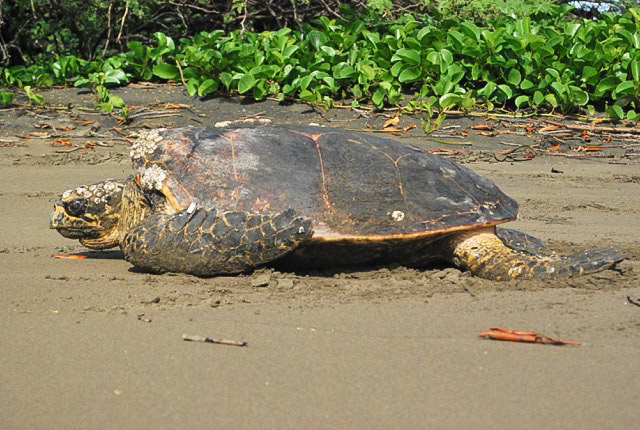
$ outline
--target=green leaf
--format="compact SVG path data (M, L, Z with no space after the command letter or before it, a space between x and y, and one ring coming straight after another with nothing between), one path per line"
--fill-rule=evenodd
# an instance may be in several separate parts
M401 72L406 65L402 61L398 61L391 67L390 71L392 76L397 77Z
M238 85L238 93L243 94L250 90L256 84L256 80L254 76L250 74L246 74L239 80Z
M101 109L103 111L108 113L112 112L114 107L112 103L106 102L102 102L104 103L97 103L97 107Z
M175 45L173 39L170 37L160 32L153 33L156 38L159 47L165 47L171 50L175 49Z
M198 88L197 92L200 97L203 97L214 92L218 89L218 85L219 85L217 80L209 79L207 79L201 83L198 87Z
M607 112L608 115L615 120L620 120L624 118L624 114L623 110L620 106L616 105L613 105L608 107Z
M416 67L410 67L403 70L398 77L398 81L402 83L415 81L419 79L421 75L420 70Z
M112 106L117 108L121 108L125 107L125 105L124 100L120 97L116 95L109 93L109 102Z
M589 94L585 91L584 91L579 88L574 86L570 86L571 97L573 102L579 106L583 106L587 104L589 100Z
M471 74L471 78L472 80L476 80L479 78L480 74L480 68L478 64L476 63L474 63L472 67Z
M295 45L291 45L289 46L283 50L282 54L284 58L290 58L299 48L299 46Z
M427 54L426 58L429 63L434 65L439 64L440 60L440 58L439 54L435 51L432 51Z
M515 86L519 85L521 81L521 73L516 69L511 69L508 75L507 80L509 83Z
M373 93L372 100L373 104L378 108L382 107L384 102L385 92L382 88L378 88L374 94Z
M634 43L632 34L627 30L620 28L622 29L617 29L616 34L617 35L621 36L627 41L628 45L633 46Z
M221 83L228 89L230 88L233 78L233 77L230 73L226 72L223 72L218 76Z
M559 82L553 82L552 81L551 86L559 97L565 94L566 93L566 89L565 85L564 85Z
M31 102L39 105L43 105L47 102L43 96L36 94L31 90L31 86L24 86L23 88L27 96Z
M464 47L464 35L454 30L447 32L447 42L450 47L454 48L455 52L461 52Z
M444 95L439 99L439 103L442 108L445 108L458 105L461 104L462 100L462 96L453 93L449 93Z
M374 69L370 66L365 64L361 64L363 65L360 65L360 69L361 75L365 75L368 80L372 80L376 78L376 73Z
M604 95L614 89L619 83L619 78L614 76L609 76L600 81L596 87L594 94L599 97Z
M536 105L540 105L544 100L544 95L539 91L535 91L533 100L535 104Z
M481 34L480 30L475 24L468 22L462 22L459 26L461 31L466 35L478 41L480 40Z
M592 77L597 75L598 73L597 69L596 69L593 67L589 66L585 66L582 71L582 76L584 79L588 79Z
M402 60L407 63L411 65L415 66L419 65L421 61L420 58L420 54L415 50L412 49L400 48L391 59L391 61L395 61Z
M566 34L571 38L573 38L579 29L580 29L581 25L580 23L572 22L573 23L569 23L565 24L565 34Z
M74 87L90 87L92 82L91 80L84 78L79 78L81 79L77 79L74 83Z
M282 94L287 95L291 95L294 93L295 87L291 85L287 84L285 84L282 88Z
M353 96L357 99L359 99L363 97L363 93L359 85L355 85L351 88Z
M106 84L110 84L119 85L128 81L126 74L122 70L118 69L111 69L106 72L104 82Z
M337 51L333 48L329 46L323 46L319 49L324 52L330 57L334 57L337 53Z
M513 95L513 92L511 88L507 85L501 84L502 85L498 85L498 88L505 94L507 99L511 99Z
M547 94L544 98L547 102L551 104L553 108L554 108L558 107L558 103L556 98L554 94Z
M615 92L616 96L618 95L625 94L633 94L634 92L634 82L632 81L624 81L617 85L617 86L614 92Z
M354 77L356 73L355 69L349 64L345 62L341 62L334 66L333 71L333 77L337 79L348 79Z
M559 78L560 74L559 73L556 69L552 68L546 68L545 70L549 76L550 76L554 79L555 79Z
M261 100L263 99L267 92L267 88L268 82L264 79L259 79L253 89L252 94L254 99L257 100Z
M440 56L443 62L447 64L445 65L449 65L453 63L453 55L450 51L446 49L442 49L440 52Z
M460 104L462 108L466 110L470 110L474 108L476 102L475 98L471 97L463 97L461 102Z
M524 79L520 84L520 88L525 91L530 89L534 87L534 83L531 81L527 79Z
M316 50L318 50L328 42L328 40L327 36L323 33L319 31L316 30L310 31L307 36L307 40L310 40L309 41Z
M335 79L329 76L327 76L321 79L327 84L327 85L332 92L333 92L337 91L337 87L338 88L336 84Z
M305 91L313 80L314 78L314 76L312 75L308 75L306 76L300 80L300 87L301 91Z
M488 81L483 88L478 91L478 95L482 96L488 99L492 96L495 91L497 87L497 86L494 82L490 81Z
M299 96L301 99L310 103L315 103L317 99L315 94L308 90L304 90L302 91L301 91Z
M157 64L153 66L153 74L161 78L169 80L176 79L179 75L179 69L175 66L165 63L160 63L162 64Z
M633 60L631 63L631 68L632 74L634 81L640 83L640 61L638 60Z
M522 95L520 96L518 96L515 100L515 105L518 109L524 104L528 105L530 104L529 97L530 96Z
M199 82L197 78L191 78L187 83L187 90L188 94L192 97L196 95L198 90Z

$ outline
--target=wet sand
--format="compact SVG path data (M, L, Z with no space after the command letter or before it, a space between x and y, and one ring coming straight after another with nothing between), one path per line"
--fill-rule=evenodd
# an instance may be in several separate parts
M79 143L116 135L108 129L116 124L110 117L79 112L9 110L0 111L0 266L0 426L4 428L211 428L212 424L232 428L582 428L636 428L640 417L640 308L626 301L628 295L640 297L640 162L633 158L579 160L559 157L537 157L529 162L488 162L474 155L463 157L468 166L491 178L521 204L521 219L508 225L542 238L552 250L563 253L613 244L625 250L630 258L615 268L590 276L551 282L517 281L500 283L475 278L452 267L419 270L396 267L361 268L345 271L284 273L263 269L251 274L203 279L185 275L156 275L134 272L118 251L94 252L85 260L58 260L52 254L82 252L86 249L48 229L48 215L59 193L74 186L129 175L128 144L104 138L108 147L57 154L51 142L100 125L97 136L71 139ZM368 120L346 110L323 115L302 105L253 104L221 99L198 101L183 96L178 88L120 89L127 102L138 107L155 103L190 103L191 109L176 110L181 116L134 120L131 127L211 123L261 112L278 123L315 123L361 129ZM480 340L477 333L495 326L536 331L544 335L581 342L577 348ZM181 341L183 333L247 341L247 348ZM91 97L72 90L55 90L44 94L51 102L73 99L77 106L91 102ZM495 152L498 138L477 138L471 150ZM441 148L414 131L402 140L427 148ZM75 125L73 132L34 127L42 123ZM447 120L466 129L482 119ZM48 132L30 139L15 138L32 132ZM84 125L72 119L95 121Z

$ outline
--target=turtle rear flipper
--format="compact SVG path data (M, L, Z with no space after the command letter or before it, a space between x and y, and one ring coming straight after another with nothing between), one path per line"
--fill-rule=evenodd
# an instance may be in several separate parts
M310 237L312 233L310 220L299 216L292 210L274 214L259 214L240 211L219 212L214 209L197 209L191 212L187 210L171 215L162 214L146 218L132 229L126 236L122 244L125 259L140 269L155 272L182 272L201 276L239 273L249 270L278 258L294 249L302 242Z
M561 277L579 276L611 268L626 258L623 252L617 247L611 247L577 253L564 257L545 257L516 251L507 246L494 232L494 228L489 228L460 233L448 239L447 247L451 255L451 261L462 269L471 271L475 275L489 279L499 280L520 279L555 279Z

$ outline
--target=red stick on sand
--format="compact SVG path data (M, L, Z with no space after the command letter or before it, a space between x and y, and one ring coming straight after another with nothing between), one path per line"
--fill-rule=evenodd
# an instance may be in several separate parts
M579 345L578 342L560 340L558 339L553 339L545 336L539 335L535 332L520 331L503 328L492 328L478 335L481 337L496 340L510 341L517 342L538 343L554 345Z

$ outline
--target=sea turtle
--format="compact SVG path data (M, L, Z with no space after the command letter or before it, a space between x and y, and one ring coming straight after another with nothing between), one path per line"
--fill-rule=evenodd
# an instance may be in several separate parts
M618 248L612 247L561 257L545 257L540 254L541 243L527 234L494 227L517 217L518 205L488 179L459 164L393 140L323 127L250 126L219 128L192 127L143 131L131 150L134 173L125 181L111 180L66 191L54 206L49 225L67 238L77 239L88 248L103 249L120 246L126 260L142 270L154 272L183 272L203 276L244 272L266 264L293 269L397 263L409 266L423 266L435 260L444 260L481 277L498 280L521 278L552 278L590 273L609 268L625 258Z

